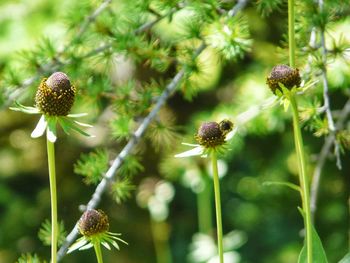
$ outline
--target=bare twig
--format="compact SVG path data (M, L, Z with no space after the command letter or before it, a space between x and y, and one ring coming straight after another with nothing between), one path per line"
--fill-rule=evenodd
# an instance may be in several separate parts
M325 34L324 29L321 28L320 31L321 45L322 59L323 63L322 70L323 90L324 106L328 124L329 132L333 135L329 138L334 138L333 143L335 147L336 164L338 168L338 169L342 169L340 154L340 150L339 145L335 139L335 135L336 129L331 111L330 101L329 94L329 85L327 77L327 50L325 40ZM322 12L324 3L323 4L323 0L318 0L318 5L320 12Z
M327 137L319 155L317 163L315 168L314 171L312 179L310 203L312 216L314 219L314 215L317 207L318 191L320 183L322 170L327 158L329 153L336 138L334 133L330 133ZM336 128L338 129L342 129L347 118L350 113L350 99L349 99L343 108L340 114L336 124Z

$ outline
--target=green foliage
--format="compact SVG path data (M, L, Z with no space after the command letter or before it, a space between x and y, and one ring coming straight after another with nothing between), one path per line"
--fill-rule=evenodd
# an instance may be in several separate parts
M108 165L108 154L106 150L99 149L94 151L87 154L81 154L80 158L74 166L74 171L75 173L83 176L84 178L84 182L87 184L97 184L102 178L107 169Z
M349 263L350 261L350 253L349 253L345 255L344 258L339 261L339 263Z
M284 0L258 0L257 2L257 6L258 10L262 13L262 15L266 16L270 14L274 11L280 11Z
M48 219L46 219L42 224L40 230L39 228L38 236L44 245L49 246L51 245L51 221ZM58 245L61 245L64 241L66 237L67 233L65 229L63 221L62 221L58 223L58 235L57 242L58 240Z
M134 190L136 189L136 186L132 183L132 179L130 177L126 177L124 178L119 180L114 183L113 184L111 190L112 195L115 201L119 204L131 198Z
M143 171L144 169L143 165L141 162L140 158L134 155L129 155L129 156L125 158L121 167L119 171L120 174L125 177L130 177L139 173Z
M18 263L45 263L48 261L44 261L39 258L36 254L32 255L27 253L28 254L24 254L15 262Z
M250 51L250 47L252 43L251 39L249 39L249 33L247 21L243 16L235 16L233 17L224 17L217 21L211 24L205 33L205 39L209 45L210 45L220 53L225 59L230 60L234 60L238 58L242 58L245 52Z
M313 262L325 263L329 263L328 262L322 243L314 227L312 227L313 235L312 245L313 247ZM306 245L304 245L299 256L298 263L306 263L307 261L307 252Z
M17 99L27 105L33 105L33 95L42 78L57 70L67 72L78 91L73 112L88 112L88 123L95 123L92 132L97 138L88 141L63 137L57 149L62 155L59 164L58 185L59 197L65 205L59 215L72 225L79 218L76 205L87 202L93 193L82 184L77 186L75 177L65 176L72 173L72 164L78 153L93 148L99 149L82 155L73 168L76 173L82 175L86 184L97 184L109 168L109 151L117 156L144 118L148 116L167 84L171 83L178 72L184 73L176 92L153 120L140 144L124 161L109 189L112 197L101 199L101 204L108 209L114 224L122 228L125 236L136 231L148 242L136 243L116 255L109 255L111 261L156 262L149 237L149 220L132 203L135 189L143 178L165 176L171 179L178 193L170 210L168 223L171 230L171 251L175 262L185 262L188 241L193 232L193 217L196 204L193 190L200 189L199 176L208 170L203 157L180 162L172 156L184 150L180 142L194 143L193 133L202 121L219 121L225 118L233 120L239 132L229 144L230 151L223 158L228 170L227 175L221 179L225 228L237 228L249 234L249 241L239 252L243 262L298 262L300 220L294 208L300 199L282 187L261 188L261 182L296 182L296 162L293 147L290 116L278 106L279 101L266 105L266 100L272 96L265 84L265 75L276 63L287 62L287 0L262 0L248 3L247 9L235 17L229 17L225 14L240 1L197 0L185 1L155 0L113 1L95 17L94 13L104 1L55 0L51 1L5 1L0 6L0 61L0 105L4 110ZM317 85L300 92L300 116L304 126L305 144L311 156L319 156L324 139L334 135L344 153L348 153L350 143L348 115L342 118L345 102L349 97L347 90L350 84L348 20L349 4L344 0L325 1L322 13L314 0L296 1L297 65L304 81L318 81ZM0 245L3 255L11 257L8 261L15 261L21 252L40 247L37 239L30 236L37 230L22 219L33 222L47 211L47 201L45 165L41 142L29 139L28 132L35 127L31 118L3 110L0 114L1 119L0 162L0 203L2 214L0 221ZM347 237L346 176L349 170L348 154L344 154L343 171L336 169L333 161L326 162L322 171L323 177L319 191L321 200L317 207L317 221L329 261L334 263L345 254ZM331 109L335 122L342 122L333 134L329 127L324 106L322 73L327 71ZM89 262L89 255L78 253L71 255L73 262ZM50 227L44 223L41 232L41 240L48 242ZM20 262L40 262L37 256L23 255ZM320 43L320 32L325 29L326 57ZM115 212L115 202L121 203L130 198L130 205L120 204L121 215ZM48 256L48 251L40 249L40 256ZM328 155L334 161L333 146ZM198 57L198 47L204 48ZM13 53L24 46L25 50Z

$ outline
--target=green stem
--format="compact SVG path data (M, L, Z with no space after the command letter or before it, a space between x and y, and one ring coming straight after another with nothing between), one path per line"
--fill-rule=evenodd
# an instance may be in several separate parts
M94 248L97 260L98 263L103 263L103 260L102 255L100 242L96 241L95 243L94 241Z
M47 141L47 151L48 157L49 179L50 183L51 205L51 227L52 225L51 234L51 261L52 263L56 263L57 261L57 237L58 233L57 206L57 198L56 183L55 160L55 152L54 143L53 143L48 140Z
M157 222L152 219L151 220L151 227L153 239L154 243L157 262L158 263L172 263L171 253L168 241L169 239L169 227L166 222Z
M204 187L202 191L197 194L197 200L198 218L199 232L202 233L207 234L211 234L213 224L212 221L212 217L211 200L212 196L211 189L211 180L206 173L203 172L202 176Z
M290 67L295 68L295 52L296 48L295 39L295 27L294 23L295 21L294 0L288 0L288 23L289 43L289 57Z
M301 191L303 209L304 213L304 223L306 231L307 258L307 263L312 263L312 250L313 252L312 243L312 228L311 215L310 202L309 185L309 181L306 174L306 165L305 154L300 126L299 123L299 118L297 102L294 94L290 97L291 107L292 105L293 119L294 137L297 157L298 163Z
M223 252L223 243L222 224L221 207L220 186L218 171L217 162L217 158L215 150L213 150L211 155L213 172L214 189L215 197L216 216L217 230L217 238L220 261L220 263L224 263Z

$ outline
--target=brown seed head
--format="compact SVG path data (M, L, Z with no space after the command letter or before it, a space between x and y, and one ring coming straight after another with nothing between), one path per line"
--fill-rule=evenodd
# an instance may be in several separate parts
M195 137L199 144L205 147L206 148L214 148L221 145L225 143L225 135L221 129L219 124L215 122L204 122L199 128L197 133Z
M92 209L84 212L82 216L79 221L79 230L82 235L87 236L91 236L108 231L109 227L109 225L108 216L101 210L96 210Z
M75 96L75 88L72 86L68 77L65 73L59 72L54 72L48 79L44 78L41 82L35 97L36 105L44 114L54 116L65 116L69 114L70 110L73 105Z
M267 78L267 83L273 93L276 94L276 90L280 90L282 93L282 90L279 85L279 83L283 84L286 88L290 90L291 89L295 86L298 87L300 86L301 80L298 69L294 69L286 65L276 65L272 70L270 74Z

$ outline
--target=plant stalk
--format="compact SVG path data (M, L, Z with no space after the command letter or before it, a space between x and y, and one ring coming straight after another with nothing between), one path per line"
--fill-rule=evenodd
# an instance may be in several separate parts
M156 260L157 263L172 263L171 250L170 252L169 241L169 227L166 222L158 222L154 220L151 217L151 227L153 240L155 248Z
M294 0L288 0L288 24L289 44L289 61L290 67L295 68L295 52L296 48L295 39L295 17L294 4L295 6Z
M94 242L94 248L97 260L98 263L103 263L102 253L101 248L100 242L96 241L98 242Z
M212 220L212 212L211 205L212 191L211 180L208 175L204 172L202 172L202 178L204 186L203 190L201 192L197 193L197 200L198 218L199 232L205 234L210 235L212 230L213 225Z
M224 263L223 252L223 239L222 224L221 205L220 188L220 184L218 172L217 161L217 156L215 150L213 150L211 155L212 163L213 174L214 188L215 200L217 231L217 239L220 262L220 263Z
M55 152L54 143L49 141L47 138L47 151L48 159L49 177L50 185L51 207L51 260L52 263L56 263L57 261L57 240L58 230L57 207L57 198L56 181L55 158Z
M301 190L302 202L303 209L304 215L304 222L306 233L307 257L307 263L313 263L312 258L312 250L313 252L312 243L312 231L311 210L310 205L309 182L306 172L306 165L305 154L300 126L299 123L299 116L297 102L294 94L290 97L291 107L292 105L293 119L294 137L297 157L298 161L299 174Z

